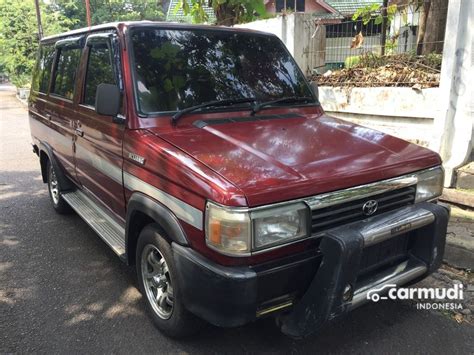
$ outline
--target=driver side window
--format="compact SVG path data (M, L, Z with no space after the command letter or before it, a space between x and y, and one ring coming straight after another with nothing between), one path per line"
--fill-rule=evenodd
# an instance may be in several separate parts
M113 66L112 55L109 45L105 42L103 43L94 43L89 49L89 53L84 92L83 103L91 106L95 106L95 99L97 87L98 85L103 83L110 84L116 84Z

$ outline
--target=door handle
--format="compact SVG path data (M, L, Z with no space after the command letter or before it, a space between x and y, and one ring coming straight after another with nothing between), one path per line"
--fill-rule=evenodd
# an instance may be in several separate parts
M75 130L75 134L78 136L83 137L84 135L84 133L81 129L77 128Z

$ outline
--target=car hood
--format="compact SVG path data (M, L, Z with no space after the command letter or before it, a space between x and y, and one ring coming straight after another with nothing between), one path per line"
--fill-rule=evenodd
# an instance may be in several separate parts
M398 176L440 164L439 156L432 151L380 132L319 113L257 116L235 119L222 119L203 121L196 121L186 129L179 129L162 133L156 128L149 128L153 133L169 142L218 173L237 187L242 190L250 207L313 195L368 183Z

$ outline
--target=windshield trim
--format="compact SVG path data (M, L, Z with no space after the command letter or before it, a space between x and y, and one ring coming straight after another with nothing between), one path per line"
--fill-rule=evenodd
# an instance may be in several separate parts
M190 115L199 115L213 113L223 113L230 112L251 111L251 107L247 107L243 106L240 107L234 106L230 107L218 107L208 108L201 110L197 111L193 111ZM269 106L266 106L259 111L256 115L266 110L280 108L303 108L317 106L321 106L319 102L315 101L313 102L304 104L300 103L288 103ZM143 113L139 114L141 118L169 117L178 112L179 111L155 111L157 112Z
M169 116L179 111L179 110L170 111L142 112L139 103L138 90L135 66L136 68L135 51L133 46L132 37L133 32L139 29L152 29L167 30L184 31L207 32L224 32L248 34L260 37L274 37L281 42L284 51L295 61L296 67L315 102L307 104L298 104L278 105L277 107L293 107L320 106L319 102L316 98L312 90L306 77L284 43L274 34L255 31L240 31L232 28L214 27L207 28L203 26L181 26L177 27L176 24L146 24L137 24L131 25L126 33L126 44L129 54L129 67L132 80L134 109L137 115L141 118L147 118L165 116ZM204 110L195 112L194 114L201 114L211 112L227 112L248 110L248 107L237 108L239 107L234 107L218 110ZM276 107L276 106L266 106L263 110Z

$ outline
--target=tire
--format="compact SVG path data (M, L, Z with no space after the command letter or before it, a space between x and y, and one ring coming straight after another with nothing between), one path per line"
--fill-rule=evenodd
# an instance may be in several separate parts
M144 297L148 311L152 318L157 328L167 336L175 338L181 338L195 334L202 326L203 321L198 318L188 311L182 302L180 290L170 245L163 236L164 235L156 224L151 224L143 229L139 236L136 251L136 268L138 281L141 293Z
M48 188L50 200L51 200L53 207L58 214L68 214L72 212L71 208L61 195L61 187L57 178L57 174L54 169L50 161L48 161L47 166Z

